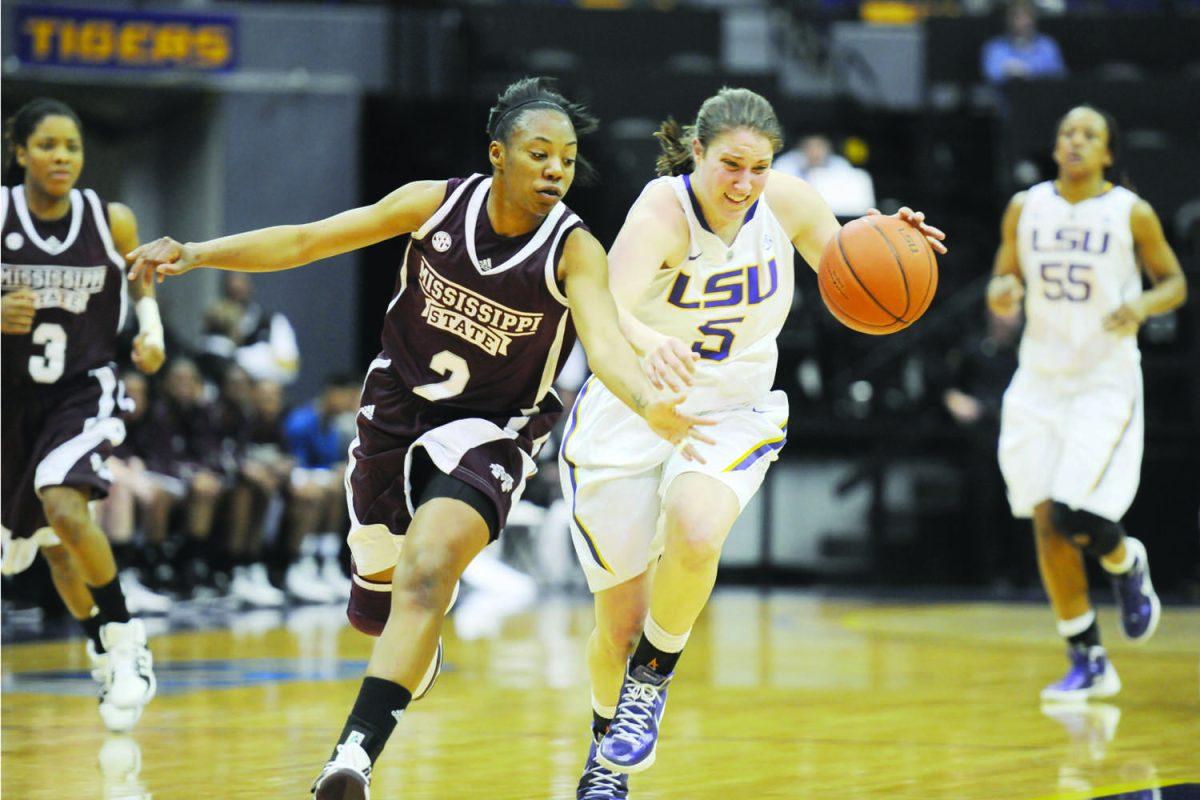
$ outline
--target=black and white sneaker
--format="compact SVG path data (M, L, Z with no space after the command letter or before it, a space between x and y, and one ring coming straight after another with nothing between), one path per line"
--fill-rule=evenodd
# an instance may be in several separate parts
M133 619L126 623L109 622L101 627L100 636L108 658L108 683L107 700L119 708L130 710L143 708L155 695L157 686L153 668L153 658L148 648L145 629L141 619Z
M315 800L369 800L370 773L372 768L370 757L357 742L352 741L337 745L335 758L327 763L313 785L311 790Z

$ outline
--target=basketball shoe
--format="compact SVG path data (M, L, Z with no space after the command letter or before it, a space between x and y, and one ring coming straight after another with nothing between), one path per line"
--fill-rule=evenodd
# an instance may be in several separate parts
M89 639L86 645L86 650L91 668L91 676L97 684L99 708L98 709L103 723L108 730L117 733L126 733L133 729L140 718L144 706L138 706L128 709L118 708L109 698L111 679L109 657L107 653L97 653L93 642Z
M1161 607L1159 599L1153 588L1150 577L1146 549L1138 539L1126 536L1125 543L1134 553L1134 563L1127 572L1110 576L1113 584L1120 610L1121 629L1126 639L1135 642L1145 641L1153 634L1159 622Z
M351 738L347 743L336 745L336 757L327 763L311 788L315 800L369 800L369 789L372 766L369 756L358 743Z
M126 623L109 622L101 627L100 634L108 659L108 700L120 709L142 708L155 696L157 684L153 670L153 658L148 648L144 625L140 619L133 619Z
M671 677L659 674L645 666L639 665L627 670L616 712L608 733L597 748L597 761L615 772L634 773L647 769L654 763L660 721L665 708L666 694Z
M1107 698L1116 695L1121 690L1121 683L1116 671L1109 660L1103 647L1069 647L1068 652L1070 667L1066 675L1058 681L1044 688L1041 693L1041 700L1049 702L1082 702L1092 698Z
M597 757L598 742L593 736L588 755L576 792L576 800L627 800L629 775L613 772L598 762Z

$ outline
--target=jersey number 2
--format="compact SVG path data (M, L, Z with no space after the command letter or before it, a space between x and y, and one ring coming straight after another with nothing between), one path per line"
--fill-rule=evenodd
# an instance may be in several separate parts
M35 382L48 384L56 382L64 373L67 345L67 335L61 324L45 322L39 325L32 331L32 344L37 345L44 345L43 355L34 355L29 358L29 373Z
M430 367L437 374L446 376L445 380L421 385L413 388L414 393L430 401L435 402L457 396L464 391L470 378L469 366L466 360L448 351L440 351L431 358Z

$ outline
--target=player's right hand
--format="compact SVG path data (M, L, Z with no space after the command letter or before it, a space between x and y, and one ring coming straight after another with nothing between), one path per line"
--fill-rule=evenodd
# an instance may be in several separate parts
M642 415L653 431L659 436L677 446L682 445L682 452L685 459L702 463L707 463L695 448L692 440L715 445L714 440L700 431L699 427L715 425L715 421L701 418L678 411L677 406L686 398L682 395L660 395L646 405Z
M999 317L1011 317L1019 311L1025 292L1023 283L1016 275L1004 274L992 278L988 284L987 293L987 303L990 310Z
M700 357L699 353L694 352L680 339L670 336L664 336L653 350L646 353L643 362L644 369L652 385L659 390L666 388L675 393L680 393L693 384L692 376L695 370L695 365Z
M130 281L142 280L143 285L151 285L156 277L160 284L169 276L181 275L198 266L198 262L188 246L165 236L136 248L125 256L127 260L133 262L128 277Z
M0 323L0 331L4 334L25 334L30 332L36 312L36 295L31 289L23 288L4 294L2 300L2 311Z

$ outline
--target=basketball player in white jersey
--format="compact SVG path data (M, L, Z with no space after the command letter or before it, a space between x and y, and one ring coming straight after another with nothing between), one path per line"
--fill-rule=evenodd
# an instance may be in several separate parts
M1143 394L1137 331L1146 318L1178 308L1186 298L1186 282L1151 205L1126 188L1115 186L1104 176L1117 156L1118 130L1110 115L1082 105L1065 114L1059 124L1053 153L1059 176L1013 196L1002 222L1002 239L988 291L989 308L1000 316L1018 313L1023 298L1026 322L1019 353L1019 366L1003 400L999 456L1014 516L1032 518L1041 575L1062 635L1067 641L1070 666L1066 676L1041 691L1045 701L1073 701L1114 696L1121 684L1101 645L1095 611L1090 607L1083 552L1097 559L1113 579L1125 637L1138 643L1151 637L1159 620L1159 601L1151 584L1145 546L1126 534L1120 522L1137 492L1143 447ZM1154 287L1143 293L1139 261Z
M122 252L138 245L134 212L121 203L104 203L93 190L75 188L85 163L82 124L73 110L60 101L40 97L25 104L6 123L8 160L0 203L0 243L2 247L2 323L3 421L0 507L3 523L3 562L0 569L6 576L28 568L39 551L46 557L54 584L67 609L89 635L87 649L99 687L99 710L105 726L114 731L131 730L157 689L143 623L129 614L110 543L89 512L89 502L106 496L112 479L105 461L126 435L120 412L129 402L116 371L116 342L129 307ZM152 287L133 289L139 333L134 343L133 361L145 374L156 372L165 360L163 330Z
M573 541L595 599L597 626L587 645L594 714L593 742L577 793L578 798L626 798L628 774L651 766L667 686L690 631L711 592L724 539L786 441L788 412L785 392L772 390L777 358L776 338L792 305L794 247L815 271L826 244L840 227L822 198L801 179L771 172L772 159L783 143L779 124L768 101L746 89L725 89L702 104L694 127L667 121L657 135L662 145L658 179L648 185L633 206L609 253L611 284L620 308L622 331L643 357L652 380L676 390L691 387L685 407L716 424L705 430L714 443L691 442L698 461L687 461L679 448L660 440L596 379L583 387L570 417L560 454L563 489L571 505ZM903 209L902 218L921 229L941 253L943 233L923 225L923 215Z

